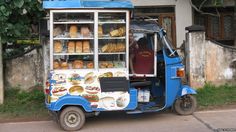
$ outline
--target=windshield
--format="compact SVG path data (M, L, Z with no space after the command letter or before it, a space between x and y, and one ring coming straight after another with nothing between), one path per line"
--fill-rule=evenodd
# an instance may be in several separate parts
M161 30L160 32L159 30L159 38L158 38L161 42L162 47L165 49L166 49L167 53L167 55L171 56L169 57L174 57L179 55L177 54L176 50L174 50L173 46L169 39L167 37L165 31Z

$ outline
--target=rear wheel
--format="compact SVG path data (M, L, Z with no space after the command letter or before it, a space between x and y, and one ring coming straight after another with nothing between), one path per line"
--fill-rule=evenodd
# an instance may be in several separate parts
M174 104L174 109L178 114L183 115L189 115L191 114L196 110L197 106L197 101L195 96L191 95L187 95L183 96L176 100Z
M66 108L64 108L59 117L59 123L62 128L63 129L67 131L74 131L78 130L82 128L85 122L85 113L80 109L82 108L71 106Z

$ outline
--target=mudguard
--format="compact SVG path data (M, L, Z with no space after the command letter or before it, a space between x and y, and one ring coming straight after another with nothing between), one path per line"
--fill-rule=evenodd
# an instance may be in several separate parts
M187 85L182 85L182 89L180 93L180 96L183 96L189 94L197 94L196 90Z
M92 108L91 107L90 102L89 102L84 98L80 96L65 96L61 98L55 102L50 104L49 106L46 106L50 109L48 110L55 111L60 111L63 106L70 105L79 106L83 107L83 109L87 112L92 112Z

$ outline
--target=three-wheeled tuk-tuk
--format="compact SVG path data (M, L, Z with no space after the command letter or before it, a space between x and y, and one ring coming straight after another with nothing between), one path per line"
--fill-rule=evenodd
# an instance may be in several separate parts
M97 115L103 111L125 111L129 114L134 114L160 111L172 107L178 114L185 115L192 114L196 108L195 90L186 85L182 84L181 79L184 75L184 66L181 58L171 45L167 38L164 30L158 25L156 21L144 19L137 19L130 21L130 11L133 7L131 2L127 0L54 0L43 1L44 8L49 9L50 17L50 72L45 90L45 102L47 107L55 116L62 128L69 131L78 130L83 127L87 115Z

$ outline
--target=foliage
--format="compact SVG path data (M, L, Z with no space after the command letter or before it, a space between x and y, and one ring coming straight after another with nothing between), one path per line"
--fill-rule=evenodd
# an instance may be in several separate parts
M32 28L33 25L37 25L40 19L41 18L46 15L42 8L41 1L39 0L1 0L0 3L0 35L2 39L2 43L13 42L20 38L28 38L32 36L31 32Z
M3 105L0 105L0 118L5 118L5 117L9 118L22 117L33 117L37 116L36 118L41 116L48 116L47 113L44 102L44 94L42 90L37 89L33 89L29 92L25 91L22 91L18 88L12 88L5 91L5 100Z
M215 86L212 84L207 83L203 88L197 90L197 97L198 105L202 107L215 106L226 105L231 104L235 104L236 102L236 86L226 84L224 85L219 86Z

